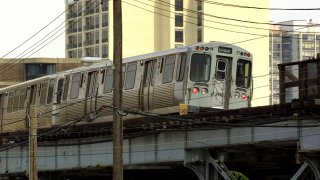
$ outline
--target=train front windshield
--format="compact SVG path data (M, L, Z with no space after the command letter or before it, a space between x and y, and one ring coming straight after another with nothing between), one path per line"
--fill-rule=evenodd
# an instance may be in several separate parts
M202 54L194 53L191 58L190 75L190 80L196 82L205 82L209 81L210 77L211 63L211 56L206 54Z

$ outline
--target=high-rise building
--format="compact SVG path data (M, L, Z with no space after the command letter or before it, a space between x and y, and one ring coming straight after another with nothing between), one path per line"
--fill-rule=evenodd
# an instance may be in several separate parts
M320 27L317 26L317 23L312 22L312 20L307 21L303 20L292 20L290 21L280 22L275 25L270 26L270 35L269 44L270 52L269 56L270 70L270 104L279 104L279 71L277 65L280 63L292 62L309 59L311 58L315 58L317 53L320 53ZM298 92L297 88L292 88L287 90L286 95L286 101L288 102L293 99L298 98ZM298 67L294 67L286 70L290 73L296 77L298 77Z
M220 41L238 45L246 49L252 53L255 59L253 63L253 75L259 77L254 83L255 88L253 94L253 105L264 105L269 103L268 72L269 74L268 53L269 55L268 42L269 28L267 23L269 22L269 12L265 10L261 10L252 8L234 7L233 4L239 4L239 1L233 0L225 0L224 2L227 6L208 1L188 0L122 0L123 51L123 57L127 57L192 44L199 42ZM66 18L67 27L66 38L66 57L73 58L78 58L87 56L113 59L113 9L111 0L66 0L66 9L67 13ZM266 1L241 1L242 6L268 7L270 2ZM260 76L266 74L268 76Z

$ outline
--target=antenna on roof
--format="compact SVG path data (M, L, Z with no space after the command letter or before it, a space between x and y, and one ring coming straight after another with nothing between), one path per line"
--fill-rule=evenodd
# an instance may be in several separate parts
M105 59L100 57L84 57L80 59L84 64L86 66L92 65L93 63L97 63L105 61L107 61L107 66L109 61L110 63L111 61L110 66L112 63L113 62L109 59L106 59L105 57Z

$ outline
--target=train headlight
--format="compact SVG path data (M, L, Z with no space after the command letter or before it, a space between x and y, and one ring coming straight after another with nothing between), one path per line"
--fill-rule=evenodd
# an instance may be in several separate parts
M245 101L247 100L247 96L244 94L242 94L241 97L242 100Z
M235 98L239 98L240 97L240 93L238 92L235 93Z
M192 93L194 94L198 94L199 92L199 88L195 87L192 89Z
M208 93L208 89L206 88L202 88L201 90L201 94L204 95Z

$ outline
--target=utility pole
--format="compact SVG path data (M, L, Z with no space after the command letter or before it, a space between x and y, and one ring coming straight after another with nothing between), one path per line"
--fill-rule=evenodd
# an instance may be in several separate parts
M123 87L122 80L122 15L121 0L113 0L113 7L114 39L113 49L114 49L113 59L114 69L114 79L113 102L113 106L115 107L113 110L113 180L123 180L123 124L121 115L118 113L116 108L122 108L122 91Z
M29 112L28 111L26 119L27 118L29 122L29 180L38 180L37 160L38 149L37 148L37 126L36 119L35 117L31 118L30 119Z

